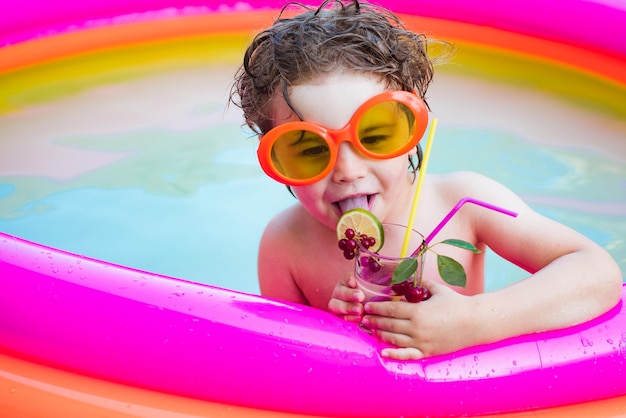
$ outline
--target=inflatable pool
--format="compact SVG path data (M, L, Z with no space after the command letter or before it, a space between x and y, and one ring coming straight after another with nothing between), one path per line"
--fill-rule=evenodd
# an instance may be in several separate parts
M598 319L564 330L519 337L446 355L412 362L394 362L379 357L380 343L354 325L314 309L134 269L59 250L0 232L0 416L171 416L175 417L208 416L252 417L257 416L457 416L461 415L626 416L626 287L619 304ZM258 1L247 3L166 0L94 1L79 5L69 1L45 2L34 0L11 4L0 20L0 74L26 70L43 62L134 44L158 43L173 39L223 35L245 37L247 33L270 23L280 2ZM468 45L484 45L567 66L595 77L626 97L626 48L624 44L626 7L607 2L525 2L521 10L496 2L482 2L480 6L447 0L438 2L388 1L383 4L404 15L407 24ZM624 116L624 101L593 97L603 105ZM15 104L2 102L0 110L8 112Z

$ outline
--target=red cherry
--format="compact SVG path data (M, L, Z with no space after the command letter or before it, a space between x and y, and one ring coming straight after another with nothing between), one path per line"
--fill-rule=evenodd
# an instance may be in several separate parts
M415 303L416 303L420 302L424 300L424 288L420 286L416 287L411 286L406 289L406 291L404 295L408 302Z
M370 257L369 268L370 271L373 272L379 272L382 267L380 263L375 259Z
M354 251L356 249L357 245L355 240L353 239L348 239L346 242L346 249Z
M427 300L432 296L431 292L426 288L422 286L418 286L416 287L410 286L404 295L408 302L416 303Z
M405 295L407 291L410 287L412 287L411 281L408 281L408 280L403 282L394 284L391 286L392 290L396 295L401 296Z

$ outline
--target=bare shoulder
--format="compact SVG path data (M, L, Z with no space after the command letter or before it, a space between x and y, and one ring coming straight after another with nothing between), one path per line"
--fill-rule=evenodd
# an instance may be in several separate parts
M293 226L301 222L304 215L304 210L301 205L295 204L274 215L273 217L267 225L264 231L264 236L272 237L289 238L293 230Z
M299 204L295 204L279 213L274 216L267 225L262 235L259 252L259 263L270 261L277 261L286 266L285 260L292 259L292 252L296 252L299 240L297 231L299 231L301 226L306 220L307 216L303 208Z
M258 275L261 295L299 303L306 303L306 300L296 282L296 266L293 261L299 259L301 243L298 232L301 226L307 217L303 209L298 203L274 216L264 230L259 247L258 258Z
M431 187L435 196L447 207L452 208L461 198L471 198L479 200L495 205L501 206L514 211L526 211L530 209L521 198L513 191L501 183L489 177L475 172L467 171L459 171L450 173L433 175L431 179Z
M433 176L435 185L441 190L444 190L455 197L472 193L479 195L501 194L502 192L513 194L506 186L491 178L476 172L468 171L459 171L455 172L443 174Z

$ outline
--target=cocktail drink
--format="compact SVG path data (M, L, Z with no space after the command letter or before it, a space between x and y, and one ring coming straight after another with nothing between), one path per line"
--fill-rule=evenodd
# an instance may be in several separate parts
M406 232L406 226L395 224L383 224L385 240L383 246L376 252L372 252L358 241L358 252L355 258L355 274L359 288L365 293L364 303L371 301L383 301L403 298L402 292L397 292L392 289L392 280L394 272L400 263L411 258L418 264L415 273L407 280L412 283L421 283L422 261L422 256L399 257L402 245ZM418 232L413 229L410 233L410 248L418 248L423 242L425 238ZM402 283L394 285L395 289L402 287Z
M339 249L343 251L344 257L349 260L355 259L355 274L358 286L365 294L364 303L371 301L404 300L415 303L427 300L431 297L430 291L422 285L422 276L426 252L433 252L436 256L437 269L440 277L445 283L454 286L465 287L467 278L464 266L454 259L432 249L441 243L478 254L482 251L472 243L459 239L449 238L433 244L432 240L464 203L472 203L509 216L516 217L517 213L470 197L462 198L426 238L413 229L399 224L381 223L373 213L361 208L356 208L345 212L339 219L336 230ZM409 256L405 256L409 247L414 249Z

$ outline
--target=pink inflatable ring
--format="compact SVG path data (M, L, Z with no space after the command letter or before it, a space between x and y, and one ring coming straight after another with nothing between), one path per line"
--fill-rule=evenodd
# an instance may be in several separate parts
M407 363L380 358L380 343L354 325L315 309L133 269L77 255L0 233L0 416L247 416L445 416L529 413L554 416L571 416L574 409L595 416L626 416L626 287L620 303L607 313L588 323L563 330L519 337L442 356ZM233 4L209 0L97 0L88 2L27 0L3 5L0 21L0 75L26 68L45 61L95 49L205 33L246 33L270 22L280 4L272 0ZM386 6L406 17L408 23L427 28L440 36L507 49L515 44L516 51L579 69L626 89L625 7L607 2L559 1L549 3L532 0L516 6L495 1L472 3L450 0L435 2L385 1ZM367 386L367 396L359 396L346 403L348 393L356 393Z

